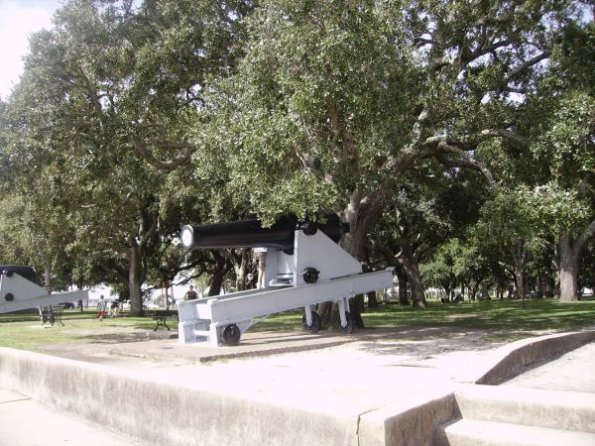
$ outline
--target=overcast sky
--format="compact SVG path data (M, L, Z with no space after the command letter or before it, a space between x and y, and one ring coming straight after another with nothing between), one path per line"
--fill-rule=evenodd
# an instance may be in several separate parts
M43 28L50 28L52 15L62 4L62 0L0 0L0 98L6 99L17 82L23 68L22 57L28 52L28 35Z

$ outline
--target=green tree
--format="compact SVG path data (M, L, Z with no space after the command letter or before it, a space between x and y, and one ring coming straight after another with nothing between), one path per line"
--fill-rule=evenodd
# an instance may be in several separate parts
M541 90L529 104L531 111L540 115L535 130L536 136L531 147L540 169L543 200L541 206L551 225L551 234L557 240L558 256L558 273L561 300L569 301L578 299L578 279L580 272L580 257L587 244L595 234L595 122L595 24L592 19L569 25L562 30L560 40L551 59L551 73L540 82Z
M595 215L593 211L593 200L582 198L580 193L572 190L561 189L553 183L539 188L535 205L541 212L548 229L548 233L557 239L558 259L558 275L560 299L564 301L570 301L579 299L579 285L580 257L588 242L595 234ZM587 277L590 272L586 271Z
M34 159L40 166L57 164L71 186L70 206L71 218L77 229L75 236L77 256L95 264L121 265L120 258L129 265L126 286L133 315L142 313L141 285L145 281L150 268L161 268L170 256L160 245L169 245L180 224L162 220L173 214L161 212L168 195L163 193L168 174L188 162L197 147L189 142L189 136L200 122L200 109L208 82L226 76L232 69L239 46L235 43L239 29L236 25L249 7L249 2L196 2L170 3L149 1L141 3L72 0L56 15L55 28L33 36L24 75L10 104L22 118L19 127L24 136L15 146L24 171L28 159ZM101 268L78 268L86 274L105 271ZM123 278L119 273L102 276Z
M513 190L500 189L481 209L479 222L471 229L473 243L486 258L493 259L503 264L515 281L518 297L524 298L526 290L525 282L526 278L526 269L531 256L544 242L544 221L537 205L539 201L534 192L523 186L519 186Z
M525 141L514 123L521 107L511 96L531 93L555 42L556 31L576 20L573 2L429 2L349 2L341 0L322 2L270 0L262 3L249 18L245 54L236 73L210 99L215 118L209 144L216 153L225 153L225 166L230 172L230 196L246 197L255 212L270 221L279 212L293 212L302 217L322 209L340 210L352 228L344 243L347 250L362 260L368 234L379 219L400 177L419 161L432 158L448 167L472 167L491 179L490 171L481 163L479 153L484 145L510 150Z
M481 285L488 283L490 272L489 265L475 247L456 238L451 238L438 249L430 261L424 263L421 268L422 275L428 283L443 288L448 300L452 300L455 288L459 286L463 289L467 288L470 300L474 300ZM484 292L483 298L487 297Z
M401 268L406 273L414 305L423 305L425 300L423 279L424 275L420 274L420 266L429 261L439 246L443 244L444 240L463 233L463 229L469 224L475 222L481 201L482 188L473 172L453 170L444 174L444 167L434 162L430 163L426 162L426 166L418 165L415 170L407 173L407 182L401 180L402 186L387 199L386 211L376 228L371 232L372 250L377 251L376 256L381 255L387 264Z

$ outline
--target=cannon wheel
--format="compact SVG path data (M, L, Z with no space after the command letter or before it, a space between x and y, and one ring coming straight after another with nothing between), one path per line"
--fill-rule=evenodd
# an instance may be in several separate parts
M303 317L304 330L305 330L311 333L316 333L320 330L321 324L321 319L317 312L313 311L312 312L312 324L308 326L305 315Z
M350 312L345 312L346 319L347 323L346 326L341 326L342 333L349 334L353 333L354 326L353 322L353 318Z
M240 340L241 334L239 327L235 324L228 324L224 329L222 335L224 344L230 346L234 346L238 345Z

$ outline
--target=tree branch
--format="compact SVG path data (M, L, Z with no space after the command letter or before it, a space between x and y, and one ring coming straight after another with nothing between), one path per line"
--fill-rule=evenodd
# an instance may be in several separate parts
M525 138L514 132L508 130L500 129L486 129L481 132L481 136L492 137L499 137L507 140L521 146L525 146L529 145L529 141Z
M574 249L578 256L581 252L584 246L589 239L595 235L595 220L593 220L585 229L579 236L575 242Z
M434 42L430 39L419 37L420 38L415 38L413 43L416 48L420 48L426 45L430 45Z
M509 93L526 94L527 92L527 90L523 88L519 88L511 87L507 86L504 90Z
M186 93L187 98L183 101L178 104L177 108L180 109L184 108L186 106L195 102L202 106L204 106L205 102L203 98L197 95L194 95L191 91L187 90Z
M471 63L475 60L487 54L494 53L498 49L505 46L509 45L511 42L508 40L501 40L503 41L495 42L488 46L483 46L478 48L474 51L469 54L469 57L462 60L463 64L466 66Z
M137 139L133 139L132 143L135 151L138 155L161 173L167 173L190 161L190 158L195 149L195 147L182 142L165 141L157 142L148 142ZM148 148L147 145L153 145L158 146L163 149L174 150L180 150L183 152L173 159L165 161L156 158Z
M430 116L428 112L425 108L419 114L409 134L410 142L403 148L402 152L403 156L398 160L394 157L390 157L387 161L387 165L388 169L398 172L402 172L413 163L416 158L421 156L416 149L420 143L424 124Z
M450 152L456 155L460 161L462 161L464 165L466 165L482 173L487 180L490 188L493 189L495 185L494 179L489 169L480 162L471 156L471 154L467 151L448 143L444 140L438 143L438 148L442 151L446 152Z
M507 84L520 74L543 60L547 59L550 55L550 51L544 51L543 53L539 54L532 58L526 61L511 71L505 79L505 84Z

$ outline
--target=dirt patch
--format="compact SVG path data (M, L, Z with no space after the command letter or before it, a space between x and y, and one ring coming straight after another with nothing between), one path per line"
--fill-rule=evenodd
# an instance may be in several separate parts
M369 329L359 330L349 336L336 332L324 332L314 335L297 332L268 332L244 333L240 346L232 347L215 347L203 344L183 345L178 342L177 332L137 330L116 327L107 332L82 334L82 341L76 343L44 345L39 348L41 352L64 358L90 362L116 365L136 363L155 366L161 363L169 365L179 365L262 357L286 353L336 348L340 346L366 352L371 355L398 358L405 362L420 364L454 352L465 352L490 350L503 345L505 341L486 340L488 332L468 330L463 331L446 328Z

